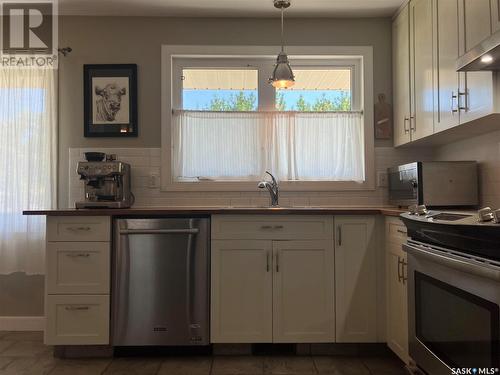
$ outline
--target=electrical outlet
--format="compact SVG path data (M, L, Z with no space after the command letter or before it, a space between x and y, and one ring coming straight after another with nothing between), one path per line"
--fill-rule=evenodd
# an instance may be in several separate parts
M159 188L160 181L160 177L158 174L154 173L150 173L148 187L153 189L154 188Z
M377 172L377 187L388 187L388 177L387 172L382 171L378 171L380 172Z

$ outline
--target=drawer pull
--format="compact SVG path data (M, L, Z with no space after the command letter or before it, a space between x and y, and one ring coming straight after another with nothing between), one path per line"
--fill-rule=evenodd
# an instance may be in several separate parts
M90 257L90 253L69 253L65 255L72 258L74 258L81 257L86 258Z
M282 225L276 225L272 228L277 229L282 229L285 227Z
M89 306L67 306L64 308L68 311L84 311L89 310Z
M397 229L397 232L402 234L407 235L407 231L401 229Z
M263 225L262 224L261 229L271 229L274 228L270 225Z
M75 232L79 231L83 231L87 232L91 230L91 227L87 226L85 227L67 227L67 230Z

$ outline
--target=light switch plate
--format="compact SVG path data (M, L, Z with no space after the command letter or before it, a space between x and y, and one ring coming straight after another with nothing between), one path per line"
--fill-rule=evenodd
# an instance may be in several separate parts
M149 176L149 178L148 187L152 189L157 188L159 188L160 181L160 177L159 175L155 173L151 173Z
M388 177L387 172L382 171L378 171L380 172L377 172L377 187L388 187Z

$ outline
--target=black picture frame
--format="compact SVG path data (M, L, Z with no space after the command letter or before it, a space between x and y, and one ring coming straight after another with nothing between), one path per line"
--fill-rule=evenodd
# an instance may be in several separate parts
M84 64L84 137L138 137L137 87L137 64Z

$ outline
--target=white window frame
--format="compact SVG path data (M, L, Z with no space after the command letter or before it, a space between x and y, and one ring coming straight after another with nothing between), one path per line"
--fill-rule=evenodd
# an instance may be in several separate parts
M171 128L172 110L181 108L182 100L182 82L180 78L183 67L205 67L209 64L214 67L235 66L227 63L228 59L241 59L242 66L251 65L260 66L259 73L268 72L270 76L279 46L206 46L162 45L162 68L161 82L162 88L161 101L162 105L161 120L161 190L166 191L256 191L255 182L243 181L200 181L192 182L176 181L172 173L172 165L173 153ZM353 66L352 83L352 110L362 110L364 126L365 182L348 181L280 181L281 191L322 191L375 190L374 136L373 127L373 48L369 46L288 46L286 50L294 67L314 67ZM274 110L274 88L266 85L258 85L259 110ZM268 68L262 66L263 59L269 60ZM259 81L268 78L259 76ZM183 66L182 62L187 62L187 66Z

